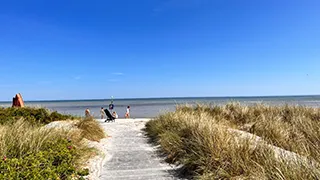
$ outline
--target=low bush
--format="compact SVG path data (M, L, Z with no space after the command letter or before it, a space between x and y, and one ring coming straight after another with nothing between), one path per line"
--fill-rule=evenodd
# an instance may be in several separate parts
M21 108L11 107L9 108L0 108L0 124L11 123L13 123L22 118L29 122L33 124L46 124L55 121L60 120L75 119L76 117L71 115L67 115L61 114L55 111L51 113L48 109L42 108L35 108L27 107Z
M76 158L80 155L76 147L74 147L72 142L70 142L66 139L60 139L56 141L50 141L39 151L35 153L28 153L21 156L14 157L10 156L3 156L3 158L0 162L0 179L70 179L73 177L77 177L81 176L88 175L88 173L82 173L87 171L85 170L77 169Z

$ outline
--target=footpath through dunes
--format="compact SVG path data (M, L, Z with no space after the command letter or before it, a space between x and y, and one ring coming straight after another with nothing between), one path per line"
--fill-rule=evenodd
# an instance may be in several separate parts
M144 135L143 128L145 127L145 123L151 119L118 119L114 122L107 123L99 120L109 137L107 148L108 157L101 170L99 179L118 180L165 180L180 179L174 176L176 168L164 162L156 153L156 148L149 144L148 143L148 138Z

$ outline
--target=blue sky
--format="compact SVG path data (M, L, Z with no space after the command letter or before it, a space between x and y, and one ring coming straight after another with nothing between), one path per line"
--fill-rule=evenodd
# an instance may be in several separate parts
M208 96L235 96L320 94L320 1L316 0L241 0L126 0L92 1L72 0L68 1L56 0L13 0L2 2L0 8L0 100L10 100L15 93L21 92L24 98L28 100L59 99L75 99L108 98L112 95L119 98L136 97Z

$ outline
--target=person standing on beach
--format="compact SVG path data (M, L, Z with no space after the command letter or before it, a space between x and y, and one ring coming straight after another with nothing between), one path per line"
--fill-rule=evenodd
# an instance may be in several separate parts
M125 118L130 118L130 106L127 106L126 115L125 113Z
M100 111L101 117L101 119L104 119L105 115L105 112L103 107L102 106Z
M87 117L91 117L90 110L87 108L85 111L85 116Z

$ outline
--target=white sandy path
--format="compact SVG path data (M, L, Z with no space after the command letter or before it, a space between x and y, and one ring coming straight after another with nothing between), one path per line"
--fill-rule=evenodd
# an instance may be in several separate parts
M145 126L145 123L151 119L145 118L140 118L138 119L117 119L116 122L111 122L107 123L100 119L98 120L108 136L107 138L103 139L99 142L89 142L89 146L93 147L99 150L100 154L92 159L90 159L87 165L89 169L90 175L86 178L91 180L106 179L146 179L165 180L178 179L168 172L174 172L176 167L171 166L167 163L163 163L156 153L156 148L147 143L147 139L143 134L142 130Z

